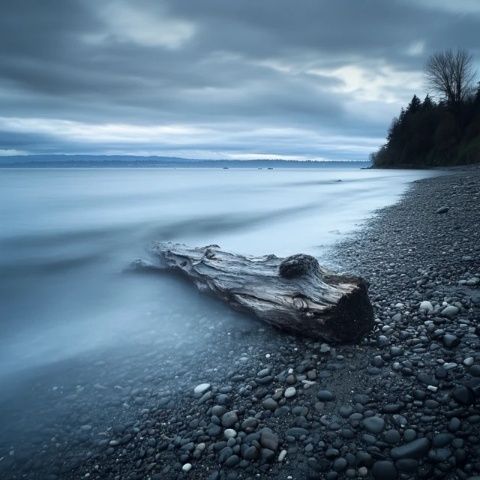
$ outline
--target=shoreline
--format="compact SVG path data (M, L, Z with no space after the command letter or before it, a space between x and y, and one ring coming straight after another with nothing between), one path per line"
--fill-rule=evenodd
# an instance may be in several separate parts
M370 297L375 308L376 328L360 345L331 346L314 341L285 335L259 322L246 322L243 329L231 336L223 323L210 333L208 351L199 356L185 356L181 367L184 372L179 379L168 378L168 365L155 371L159 378L158 390L151 392L151 407L137 406L138 418L98 431L83 431L85 437L75 451L66 441L62 449L42 451L43 459L36 472L22 470L21 462L12 461L5 473L10 478L89 479L224 479L275 478L288 480L313 479L374 478L384 480L404 478L467 479L480 474L480 416L474 402L480 391L480 279L480 200L480 168L472 167L414 182L397 203L379 210L357 233L330 250L331 258L346 271L363 275L370 283ZM201 334L202 324L192 327L192 335ZM449 209L443 213L436 213L442 206ZM0 471L8 465L0 461Z
M308 340L278 338L287 351L283 359L260 361L247 369L239 390L235 381L229 393L233 401L226 407L218 404L219 393L213 384L202 399L192 398L189 410L205 421L205 434L195 437L183 423L180 429L182 440L166 446L177 452L178 465L167 463L158 478L237 478L249 478L257 473L274 478L338 478L371 477L385 480L398 478L401 474L432 478L467 478L480 474L479 452L480 418L474 406L476 390L480 384L480 345L476 325L479 320L480 296L475 274L479 273L480 226L479 219L480 169L468 168L457 173L416 181L396 205L382 209L355 238L342 243L337 247L338 258L346 268L364 275L371 282L370 295L376 308L377 328L360 346L323 347ZM237 432L238 437L228 440L221 434L227 426ZM420 313L420 302L432 302L433 313ZM205 449L200 455L195 443L204 439ZM292 386L296 391L288 400L284 393ZM189 473L182 473L181 465L193 465ZM232 419L225 423L225 412L232 412ZM443 206L450 208L447 213L435 213ZM250 394L235 396L245 387ZM219 430L219 436L209 437L208 428L214 433ZM448 309L440 303L445 300L450 305Z

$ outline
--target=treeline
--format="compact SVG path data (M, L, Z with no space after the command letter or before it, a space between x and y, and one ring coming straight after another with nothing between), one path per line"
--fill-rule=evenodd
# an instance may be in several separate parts
M476 93L458 104L453 108L445 101L435 102L428 96L422 101L415 95L406 109L402 109L399 117L394 119L387 135L387 143L371 156L375 167L393 167L398 166L413 167L468 164L480 162L480 86Z
M402 109L399 117L394 119L387 135L387 143L371 156L374 167L415 167L470 164L480 162L480 83L474 88L474 80L476 73L473 67L473 60L470 54L463 50L448 50L431 56L426 64L425 71L430 88L439 98L438 102L433 101L428 94L422 102L415 94L406 109Z

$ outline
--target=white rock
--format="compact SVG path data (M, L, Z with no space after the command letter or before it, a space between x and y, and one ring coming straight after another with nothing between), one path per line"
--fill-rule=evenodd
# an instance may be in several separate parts
M287 450L283 449L279 454L278 459L279 462L282 462L285 458L287 454Z
M289 387L285 390L284 395L284 397L287 398L291 398L295 396L296 394L296 388L294 387Z
M224 431L224 435L226 439L235 438L237 434L237 432L233 429L232 429L229 428Z
M465 366L469 366L473 365L474 361L474 358L473 357L469 357L465 359L464 359L463 363Z
M429 301L422 301L420 304L419 308L420 312L429 313L433 312L434 309L432 303Z
M182 466L182 471L187 472L189 472L191 470L192 466L190 463L187 463Z
M457 367L457 363L451 362L447 363L446 362L443 366L446 370L450 370Z
M198 385L194 388L194 394L197 395L201 395L203 394L210 389L211 385L212 384L207 383L203 383Z

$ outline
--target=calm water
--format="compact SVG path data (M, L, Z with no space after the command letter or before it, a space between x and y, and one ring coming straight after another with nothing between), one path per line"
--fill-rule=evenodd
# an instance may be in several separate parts
M133 259L147 256L148 245L155 240L170 240L199 245L216 243L229 250L254 254L276 253L281 256L305 251L321 257L325 249L353 229L376 209L395 201L411 181L429 174L425 172L359 170L355 169L284 170L52 169L0 170L0 379L13 372L62 360L82 352L127 342L141 342L142 335L149 336L154 332L165 340L177 341L184 332L192 308L187 291L167 277L156 278L121 273Z
M262 325L199 293L189 285L167 275L128 273L124 270L134 259L148 257L148 247L154 240L169 240L199 245L217 243L227 249L244 253L286 255L304 251L324 258L330 246L358 227L373 211L395 201L411 181L431 174L426 172L312 169L302 170L24 169L0 169L0 478L44 478L54 472L57 478L86 459L105 437L104 431L121 431L146 408L157 408L162 401L175 402L175 391L181 395L202 381L217 379L221 367L224 377L240 352L233 350L241 337L246 351L260 334ZM214 344L217 353L209 354Z

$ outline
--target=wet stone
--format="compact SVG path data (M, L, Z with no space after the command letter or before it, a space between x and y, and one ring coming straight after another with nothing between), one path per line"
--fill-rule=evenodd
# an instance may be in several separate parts
M365 429L371 433L376 434L377 434L383 431L385 425L385 421L380 417L376 416L372 416L372 417L365 418L362 423Z
M317 393L317 397L320 401L325 402L333 401L335 397L334 396L332 392L328 390L319 390Z
M238 420L237 412L233 411L229 411L231 412L227 412L222 416L221 421L223 426L229 428L227 427L232 427Z
M372 471L373 477L377 480L397 480L398 476L397 470L392 462L383 460L381 461L377 461L373 466Z
M396 447L391 450L391 454L392 458L396 459L409 458L420 458L425 455L429 451L430 443L427 438L420 438L413 441L403 445Z

